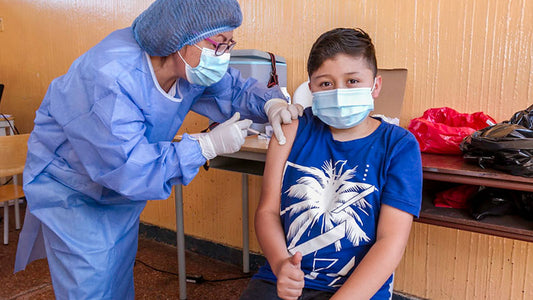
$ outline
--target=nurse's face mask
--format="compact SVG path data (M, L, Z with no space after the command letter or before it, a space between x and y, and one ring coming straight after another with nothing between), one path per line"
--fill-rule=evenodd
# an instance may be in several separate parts
M369 114L374 108L374 100L372 95L376 82L375 78L372 88L368 87L362 88L350 88L313 92L312 113L329 126L339 129L345 129L353 127L361 123Z
M186 76L188 81L193 84L204 86L209 86L221 80L228 68L230 59L230 52L223 52L220 56L216 49L201 48L195 44L194 46L201 50L201 55L199 65L193 68L187 63L178 51L178 54L186 66Z

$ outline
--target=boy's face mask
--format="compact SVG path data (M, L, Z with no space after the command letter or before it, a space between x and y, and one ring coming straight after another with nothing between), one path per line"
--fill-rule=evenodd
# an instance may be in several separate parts
M186 76L188 81L193 84L204 86L209 86L221 80L228 68L230 60L230 53L225 53L219 56L215 56L215 50L205 48L201 48L196 45L193 45L202 50L199 65L193 68L186 62L178 51L180 57L186 66Z
M374 101L372 94L375 85L375 81L372 88L357 88L339 89L315 92L313 94L312 113L329 126L340 129L345 129L353 127L361 123L369 114L374 108Z

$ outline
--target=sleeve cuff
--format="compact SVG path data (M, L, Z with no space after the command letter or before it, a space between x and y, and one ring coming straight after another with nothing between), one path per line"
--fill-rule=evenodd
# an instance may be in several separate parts
M178 157L183 158L179 160L179 161L182 172L182 185L188 185L196 175L198 172L200 167L205 164L206 160L202 153L200 145L197 139L187 134L183 134L182 139L178 144L180 144L178 147Z

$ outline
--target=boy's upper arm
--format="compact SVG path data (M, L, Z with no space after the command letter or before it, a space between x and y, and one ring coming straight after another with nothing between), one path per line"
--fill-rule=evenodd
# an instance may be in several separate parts
M280 146L275 136L272 136L267 153L263 178L263 182L261 196L261 200L259 204L259 209L267 207L271 209L276 209L279 213L279 201L281 193L283 170L284 172L285 165L291 151L295 138L298 127L298 120L293 120L292 123L283 125L282 128L286 138L286 143Z

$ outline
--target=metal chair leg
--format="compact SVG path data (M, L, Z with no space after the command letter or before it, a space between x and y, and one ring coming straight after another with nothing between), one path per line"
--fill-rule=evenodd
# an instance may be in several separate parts
M20 199L15 199L14 205L15 215L15 227L17 230L21 229L20 213L20 209L19 204Z
M16 199L14 200L15 214L15 227L18 231L21 227L20 220L20 212L19 203L20 199ZM16 175L14 176L13 177L13 184L18 185L18 176Z
M9 210L9 205L8 201L5 201L4 204L4 245L7 245L8 243L9 221L9 215L8 208Z

